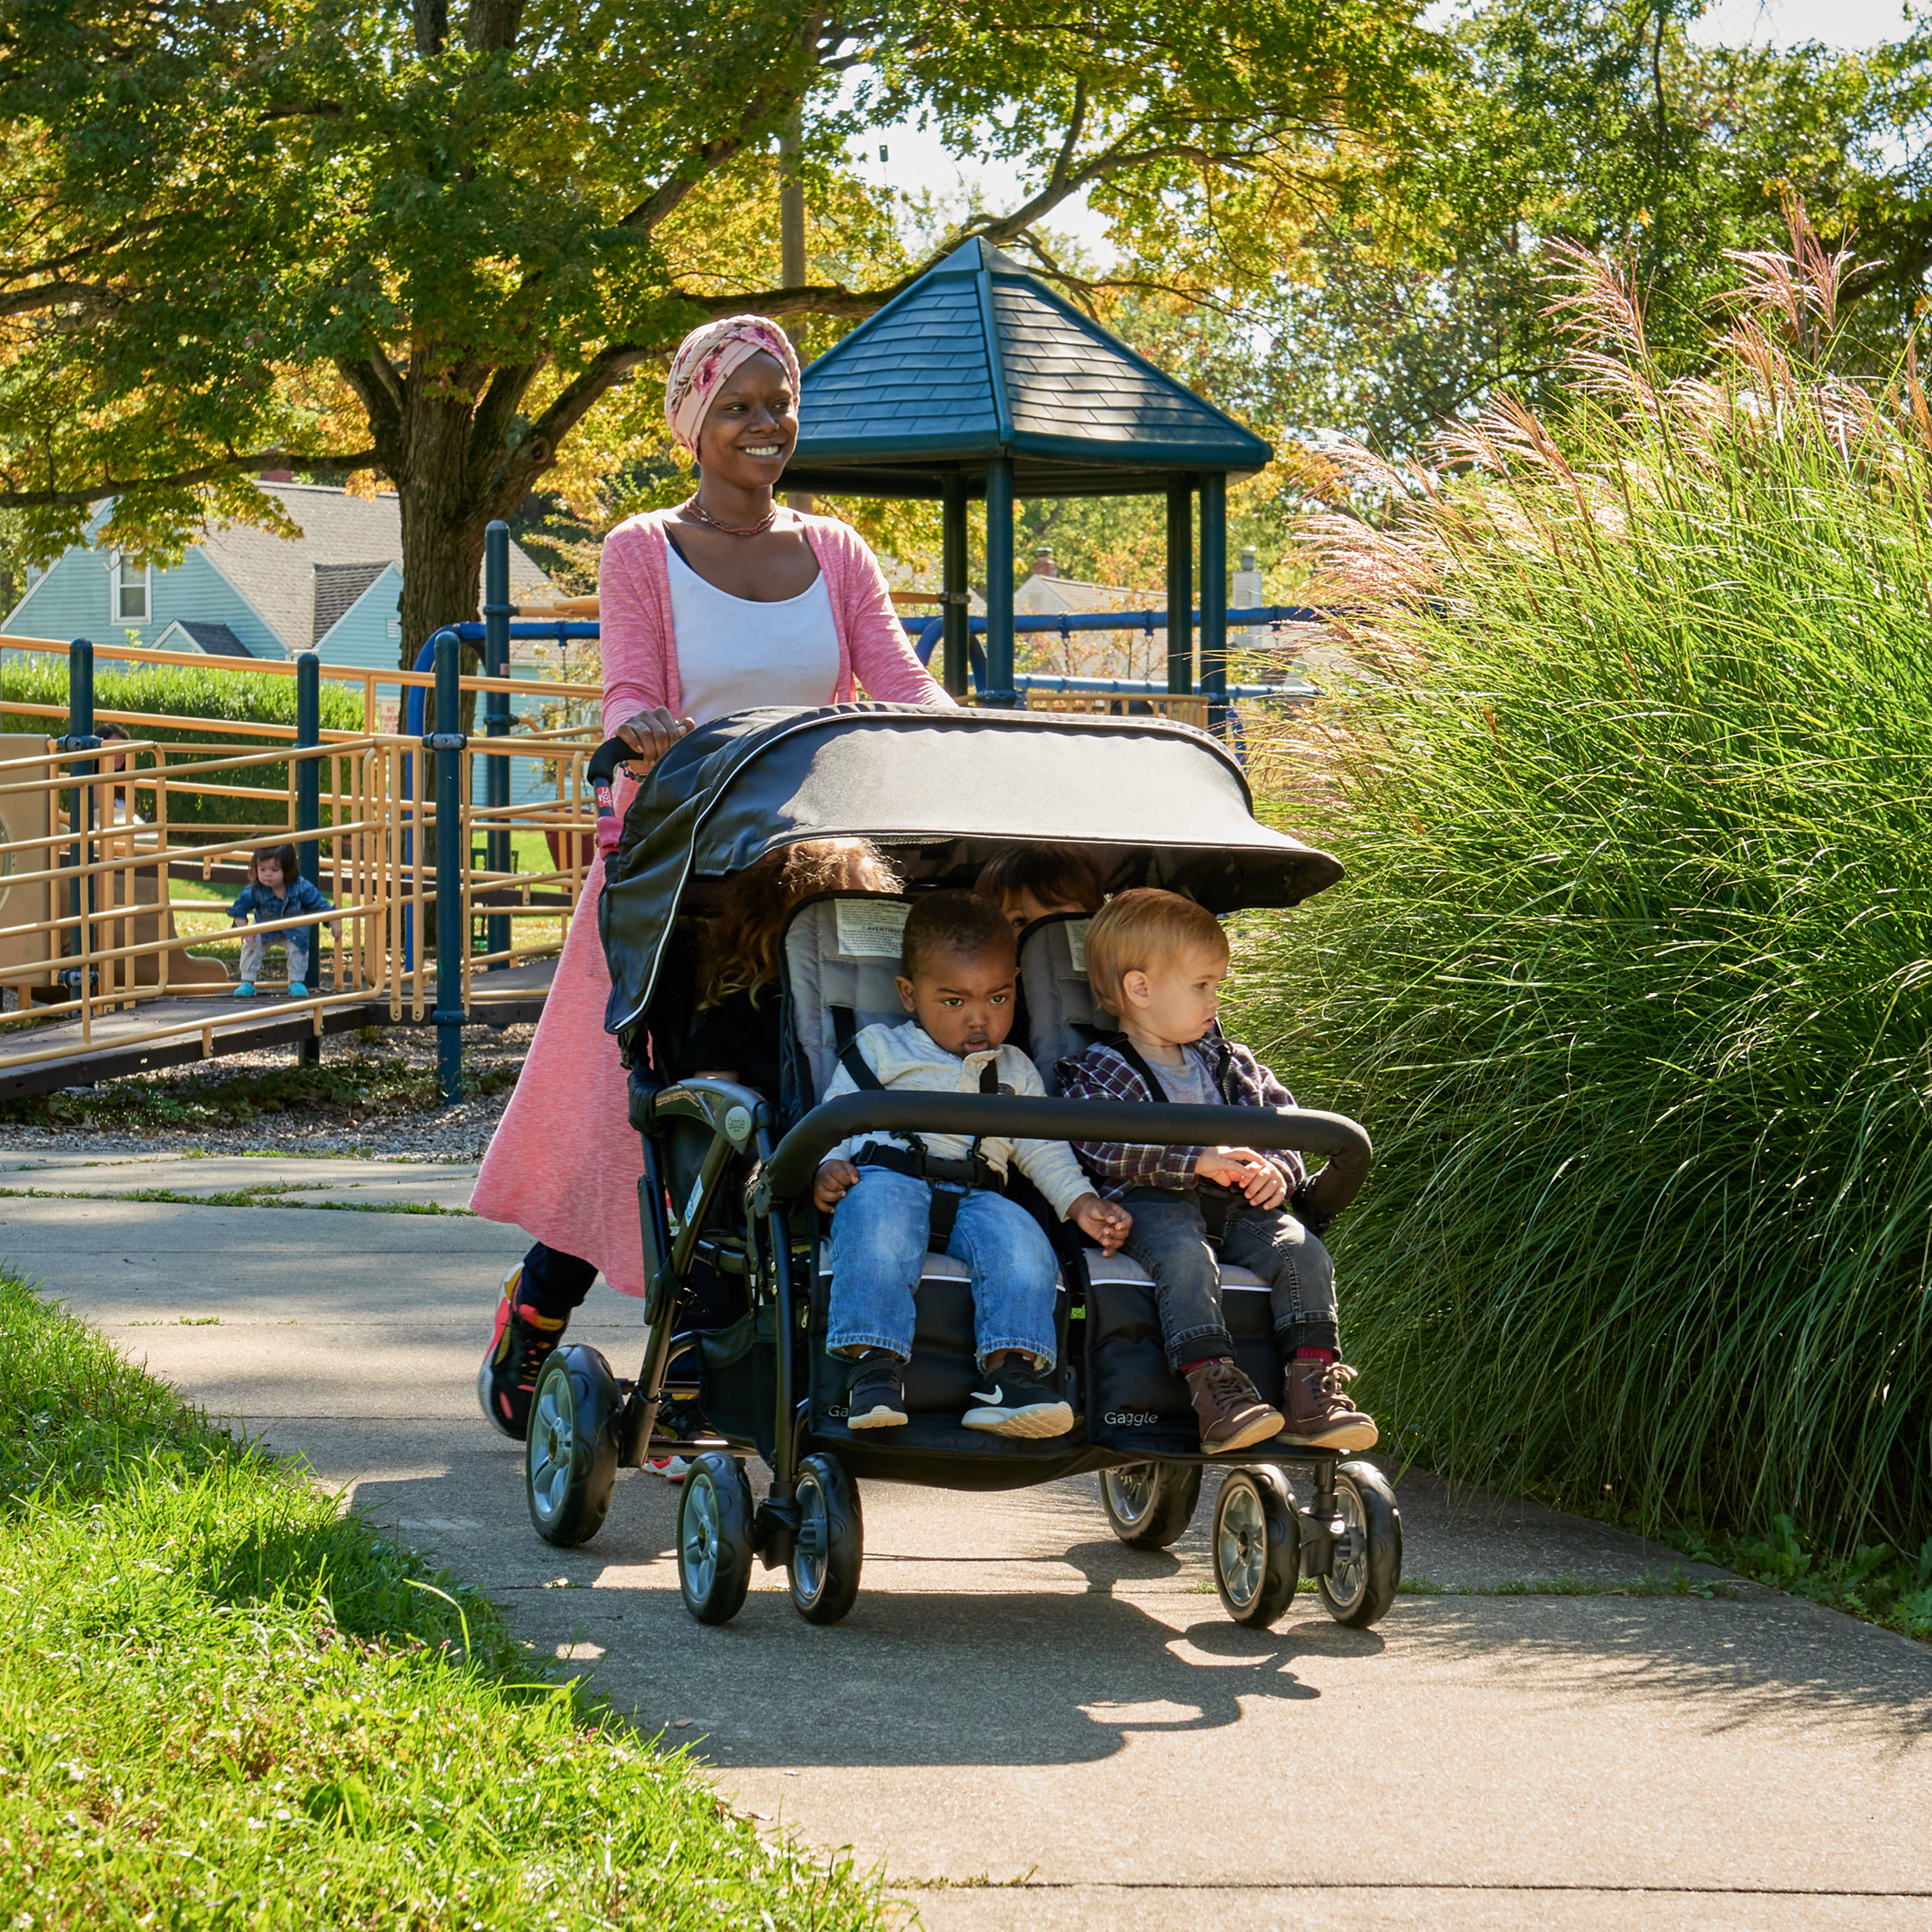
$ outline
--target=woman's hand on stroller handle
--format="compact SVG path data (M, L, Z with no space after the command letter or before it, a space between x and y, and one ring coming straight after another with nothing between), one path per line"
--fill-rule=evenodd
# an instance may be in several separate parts
M695 728L694 719L674 716L668 708L659 705L640 712L618 726L614 736L622 740L629 753L648 764L654 764L679 739Z

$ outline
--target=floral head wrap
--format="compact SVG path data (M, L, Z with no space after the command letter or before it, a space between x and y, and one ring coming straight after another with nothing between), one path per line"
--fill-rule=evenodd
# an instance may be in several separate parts
M692 331L680 345L672 361L665 389L664 407L667 419L676 442L695 455L700 429L718 388L750 357L761 352L772 355L784 365L796 398L800 383L800 364L789 339L776 322L760 316L742 315L714 321Z

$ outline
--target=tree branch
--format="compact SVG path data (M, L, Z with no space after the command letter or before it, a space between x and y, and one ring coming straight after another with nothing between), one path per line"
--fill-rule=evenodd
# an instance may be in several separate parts
M370 466L379 459L374 449L344 453L296 451L278 447L248 454L236 454L218 461L164 476L121 478L107 476L82 489L26 490L0 488L0 509L88 507L105 498L118 496L132 491L186 488L220 479L238 472L255 469L298 466L333 470L352 470Z
M94 314L109 312L119 307L124 298L100 284L46 283L0 296L0 316L20 315L71 304Z

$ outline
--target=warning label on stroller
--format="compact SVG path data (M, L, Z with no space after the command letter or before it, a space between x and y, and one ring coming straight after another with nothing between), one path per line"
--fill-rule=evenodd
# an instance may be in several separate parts
M911 908L904 902L878 900L844 901L836 901L837 940L839 951L846 956L897 958L901 952L902 931Z
M1084 974L1087 970L1086 946L1088 921L1069 922L1066 928L1072 970Z

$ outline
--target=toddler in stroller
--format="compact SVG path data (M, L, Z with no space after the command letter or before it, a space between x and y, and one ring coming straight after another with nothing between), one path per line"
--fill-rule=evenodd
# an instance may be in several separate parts
M830 1352L856 1364L847 1400L847 1426L858 1430L906 1424L902 1373L914 1340L916 1288L928 1250L949 1254L970 1268L982 1386L972 1392L963 1426L1011 1436L1050 1438L1072 1429L1072 1409L1054 1384L1056 1257L1039 1224L1003 1192L1010 1166L1027 1174L1054 1210L1112 1253L1132 1225L1126 1210L1099 1198L1064 1142L883 1133L854 1138L835 1148L818 1168L814 1199L832 1214ZM1016 954L1011 926L986 898L946 890L921 898L904 926L898 993L911 1019L898 1026L870 1025L845 1046L826 1098L884 1088L1040 1095L1045 1090L1033 1062L1006 1041L1016 1000Z
M1364 1450L1377 1440L1375 1424L1347 1401L1345 1386L1354 1372L1340 1362L1333 1265L1324 1246L1288 1205L1307 1178L1298 1154L1236 1147L1161 1146L1099 1141L1078 1143L1081 1158L1112 1198L1126 1202L1136 1221L1126 1249L1152 1276L1169 1365L1184 1378L1198 1423L1203 1454L1230 1454L1283 1433L1283 1414L1264 1400L1237 1363L1220 1303L1220 1258L1258 1272L1269 1284L1276 1333L1286 1360L1282 1403L1289 1442L1336 1450ZM1220 986L1228 969L1228 943L1218 921L1198 904L1171 892L1139 888L1118 894L1086 928L1086 958L1094 998L1122 1028L1058 1065L1058 1075L1067 1097L1292 1108L1294 1097L1246 1048L1226 1041L1215 1022Z

